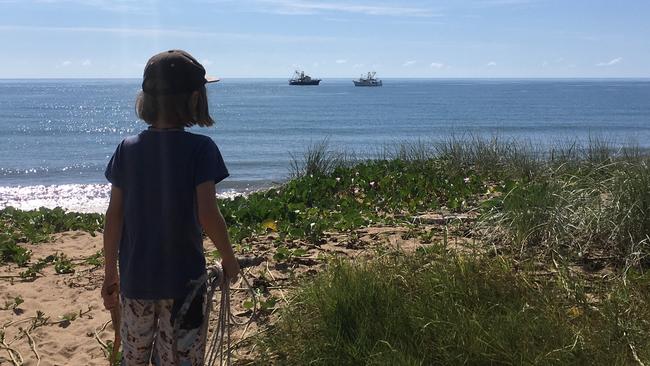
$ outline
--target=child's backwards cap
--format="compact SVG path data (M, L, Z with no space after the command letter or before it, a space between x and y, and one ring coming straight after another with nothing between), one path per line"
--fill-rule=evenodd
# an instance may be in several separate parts
M145 68L142 85L142 90L146 93L152 95L169 95L186 93L190 93L210 82L218 82L218 78L206 76L206 72L203 66L193 57L187 52L180 50L170 50L155 55L149 59Z

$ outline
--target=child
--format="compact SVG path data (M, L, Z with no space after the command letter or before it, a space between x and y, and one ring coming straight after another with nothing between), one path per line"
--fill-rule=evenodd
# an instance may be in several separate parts
M228 172L217 147L211 138L186 132L183 128L195 125L205 127L215 124L209 114L205 84L214 80L206 79L204 67L188 53L177 49L154 55L145 66L142 90L136 101L137 115L151 126L138 135L126 138L119 144L106 169L105 175L112 185L110 201L106 216L104 237L105 273L102 295L106 309L118 309L118 291L121 296L122 320L120 325L123 350L123 365L149 365L150 361L157 365L203 365L205 339L202 333L203 311L206 305L205 291L193 301L175 338L173 332L175 317L190 288L189 282L200 277L206 270L202 241L202 228L219 250L226 279L235 280L240 270L229 241L226 225L216 203L215 184L227 177ZM178 352L173 354L175 344ZM117 265L119 254L119 276Z

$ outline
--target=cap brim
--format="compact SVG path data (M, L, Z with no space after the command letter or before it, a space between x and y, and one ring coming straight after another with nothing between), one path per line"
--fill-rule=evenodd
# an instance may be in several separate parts
M206 75L205 77L206 83L210 83L219 82L221 80L220 78Z

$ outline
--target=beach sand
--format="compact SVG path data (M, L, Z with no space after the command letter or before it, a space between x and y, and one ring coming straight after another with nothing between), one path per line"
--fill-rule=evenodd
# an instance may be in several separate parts
M107 363L99 343L95 338L95 334L110 318L110 314L104 310L99 293L103 277L102 269L83 264L83 260L102 249L102 235L93 236L82 232L67 232L55 235L51 242L26 246L33 251L32 260L46 257L51 254L64 253L76 264L74 274L56 275L53 265L46 267L34 281L23 281L18 277L12 280L6 277L0 282L0 306L18 295L25 301L14 310L0 310L0 325L25 320L25 322L6 326L5 342L18 351L25 359L25 365L37 365L37 357L30 348L27 336L12 342L15 336L21 336L21 329L28 329L32 323L29 317L35 317L37 311L42 311L52 324L60 321L68 314L75 314L76 319L70 322L40 326L30 332L41 360L40 365L103 365ZM10 265L0 268L0 276L16 276L26 268ZM109 324L105 330L98 333L99 339L112 339L112 328ZM0 355L0 364L12 364L6 349Z
M100 295L104 269L86 263L86 259L98 253L102 247L102 234L94 236L84 232L66 232L54 235L48 243L25 245L33 251L31 264L52 254L64 254L73 261L75 272L70 274L56 274L53 266L49 265L32 281L24 281L18 274L27 268L9 264L0 267L0 307L19 296L25 301L13 309L0 310L0 322L5 332L4 343L24 357L24 365L38 365L36 350L41 360L39 365L109 365L102 344L113 339L113 329L110 323L110 314L103 307ZM253 322L248 326L238 325L232 328L233 344L237 344L235 354L236 364L246 364L255 357L255 347L247 340L276 319L278 309L288 302L293 288L318 272L326 265L328 256L341 256L350 258L371 257L390 248L409 251L428 245L429 240L423 242L421 233L437 232L432 241L442 241L444 221L439 214L422 218L417 234L407 227L378 227L366 228L347 233L327 233L325 239L315 245L295 240L278 243L277 234L271 232L243 243L242 248L252 248L243 254L266 258L263 263L247 271L244 275L262 295L261 300L273 299L275 305L258 312ZM239 283L232 286L232 312L240 322L245 322L252 314L242 304L250 298L243 285ZM304 256L282 260L273 257L279 245L292 250L298 248L307 250ZM37 311L41 311L48 322L28 332L34 342L32 348L25 332L33 324ZM5 346L0 352L0 365L13 365ZM448 236L450 245L463 245L465 238ZM216 309L211 316L211 325L216 323ZM209 250L214 247L207 241L203 244ZM65 316L75 319L66 322ZM219 304L215 301L215 310Z

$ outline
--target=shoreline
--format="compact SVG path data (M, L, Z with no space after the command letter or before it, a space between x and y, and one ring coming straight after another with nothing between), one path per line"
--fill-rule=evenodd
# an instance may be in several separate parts
M90 213L104 213L108 206L110 190L110 183L104 184L75 184L41 185L7 186L0 186L0 210L11 207L25 211L34 210L43 207L50 209L59 207L69 212ZM242 188L218 188L217 195L218 199L232 199L239 196L246 196L255 192L271 189L277 185L266 185L253 188L248 187Z

